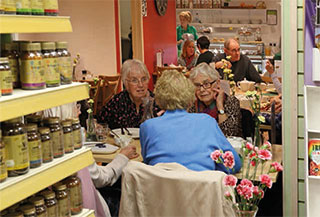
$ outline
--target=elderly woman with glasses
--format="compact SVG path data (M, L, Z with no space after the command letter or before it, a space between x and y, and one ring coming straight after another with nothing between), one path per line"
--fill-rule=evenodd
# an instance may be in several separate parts
M110 128L112 129L124 127L139 127L144 113L143 100L146 98L153 98L153 93L148 89L148 85L150 77L149 73L144 63L139 60L131 59L124 62L121 69L121 78L123 83L126 89L115 95L102 109L97 118L99 123L107 123ZM159 108L153 105L153 115L155 116Z
M225 136L242 136L240 102L236 97L232 96L227 96L222 89L220 85L219 74L214 68L205 63L201 63L192 70L190 74L190 78L193 83L195 87L195 94L197 99L195 105L195 109L197 113L206 113L217 120L221 129Z
M223 134L218 125L216 120L205 114L188 113L187 110L193 103L195 99L194 92L194 84L182 74L175 70L170 70L164 72L157 82L155 89L155 98L156 102L161 109L166 110L162 116L150 119L141 124L140 130L141 153L145 164L154 165L158 163L162 163L175 162L181 164L189 169L197 171L212 170L218 170L226 172L231 172L221 164L216 164L210 157L210 153L216 150L231 151L234 156L234 160L235 164L233 173L239 171L241 167L241 162L239 156Z

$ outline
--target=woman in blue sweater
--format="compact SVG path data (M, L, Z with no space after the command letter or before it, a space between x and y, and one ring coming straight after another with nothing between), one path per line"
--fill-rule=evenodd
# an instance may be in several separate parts
M206 114L187 113L187 108L192 105L195 99L194 90L194 86L191 81L186 78L182 73L174 70L164 72L157 82L155 89L155 99L160 108L166 110L163 116L147 120L140 127L141 153L146 164L153 165L160 163L164 163L175 162L181 164L189 169L197 171L210 170L217 170L229 172L222 164L216 164L210 157L210 153L215 150L231 151L234 156L235 164L233 172L238 172L241 167L241 162L237 153L227 140L218 125L215 119Z

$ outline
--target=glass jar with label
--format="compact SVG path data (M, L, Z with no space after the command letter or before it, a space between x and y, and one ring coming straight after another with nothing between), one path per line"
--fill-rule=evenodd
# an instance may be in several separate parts
M11 95L13 92L13 90L12 75L11 70L9 64L9 60L7 57L4 57L0 58L0 76L1 88L1 92L3 96L6 95Z
M31 11L32 15L44 15L44 13L43 0L31 0Z
M60 75L58 63L58 56L56 50L55 52L56 46L54 42L43 42L42 44L41 42L43 57L44 65L46 81L46 86L48 87L52 87L59 86L60 84Z
M8 176L7 172L6 161L6 149L4 143L2 141L2 132L0 128L0 183L6 180L7 176Z
M24 205L20 207L20 210L23 212L24 216L25 217L36 217L37 215L36 216L36 211L35 206L31 205Z
M43 56L41 52L41 47L40 43L22 43L21 46L22 52L20 58L20 67L21 85L22 89L32 90L37 89L42 89L46 87L45 81L45 77L43 60Z
M77 176L77 174L73 174L73 175L66 179L64 182L67 186L69 190L70 198L70 204L71 214L73 215L77 214L81 212L83 208L82 192L81 185L81 181Z
M62 157L64 154L63 136L63 132L61 127L60 125L60 121L59 117L51 117L49 118L44 120L45 127L46 126L50 128L50 135L52 143L53 150L53 154L54 158Z
M43 127L39 128L39 130L41 139L42 153L42 157L43 163L51 162L53 159L53 150L52 143L50 135L50 129L47 127Z
M33 124L26 124L27 135L28 139L29 155L30 164L30 168L34 168L38 167L42 164L42 160L41 141L39 133L38 135L38 130L37 125L32 123Z
M56 193L56 197L58 205L58 216L61 217L67 217L71 216L70 207L70 201L69 196L67 191L67 187L65 184L61 183L56 183L54 186L55 191Z
M14 176L25 174L29 171L29 158L28 147L27 136L24 125L22 123L22 118L20 117L18 118L12 119L4 122L2 126L3 137L3 141L6 147L7 151L6 164L9 177Z
M39 115L28 115L24 117L26 118L25 119L27 123L33 123L37 125L39 127L43 126L42 125L42 117Z
M4 45L4 49L3 56L8 58L9 62L9 66L11 71L12 77L13 87L15 88L19 87L20 83L19 72L19 66L18 59L19 61L19 56L17 52L17 44L15 43L7 43Z
M16 14L16 4L15 0L5 0L3 1L4 7L4 13L7 14Z
M72 66L71 55L67 49L68 47L68 43L66 42L56 42L56 46L58 57L59 64L59 68L61 84L68 84L72 83L72 78L73 80L72 73Z
M29 0L16 0L16 10L18 15L31 15L31 1Z
M47 211L43 197L39 196L35 196L37 197L33 197L28 200L33 204L34 204L36 212L37 217L47 217L48 215L47 216Z
M47 190L43 192L42 193L43 197L44 195L45 200L45 204L47 208L47 211L48 217L53 216L58 216L58 208L57 201L55 197L55 192Z
M43 1L44 7L44 12L46 16L57 16L59 12L58 7L58 0L43 0L44 2Z
M80 122L78 118L73 118L72 121L73 136L74 140L74 149L80 149L82 146L81 129L81 127Z
M74 151L74 141L72 132L73 132L72 128L72 124L71 121L65 120L61 122L63 129L63 140L65 153L70 153Z

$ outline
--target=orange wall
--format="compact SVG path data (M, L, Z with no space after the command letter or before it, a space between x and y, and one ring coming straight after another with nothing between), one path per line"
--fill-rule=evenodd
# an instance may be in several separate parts
M163 58L163 64L167 64L169 65L172 63L176 64L177 60L176 35L176 17L175 0L168 0L168 5L166 13L164 16L159 16L156 10L154 0L147 0L147 17L143 17L143 23L144 45L144 60L147 67L150 73L153 73L156 63L156 59L155 55L158 50L161 49L164 51Z

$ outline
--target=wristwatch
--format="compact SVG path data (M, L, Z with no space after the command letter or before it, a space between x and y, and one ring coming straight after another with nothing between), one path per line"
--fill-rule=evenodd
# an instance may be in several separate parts
M218 113L222 115L226 113L225 112L223 109L219 109L221 110L218 110Z

